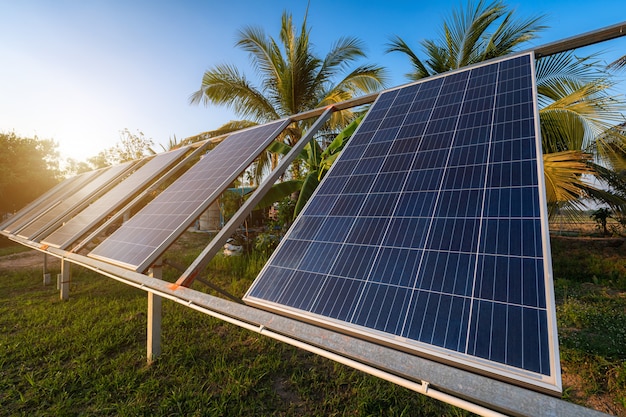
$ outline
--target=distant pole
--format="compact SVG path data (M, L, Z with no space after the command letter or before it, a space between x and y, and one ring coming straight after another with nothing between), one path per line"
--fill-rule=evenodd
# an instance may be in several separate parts
M148 303L147 326L147 361L150 365L161 353L161 326L162 304L162 297L148 290ZM159 259L156 264L151 267L149 271L149 276L158 279L162 279L162 265Z

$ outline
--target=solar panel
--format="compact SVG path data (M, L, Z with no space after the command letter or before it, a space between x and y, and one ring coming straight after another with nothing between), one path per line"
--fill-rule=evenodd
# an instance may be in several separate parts
M195 220L253 161L289 123L289 120L282 120L234 133L225 139L178 179L92 251L88 256L109 262L141 272L145 271L177 237L185 231Z
M52 196L61 192L61 190L69 186L71 182L75 181L77 177L72 177L58 183L31 202L24 207L19 210L0 224L0 230L5 231L8 226L16 221L39 206Z
M109 167L90 181L84 184L65 199L37 218L27 226L20 230L17 235L26 239L32 240L39 236L54 224L59 221L70 212L90 198L108 184L114 181L128 169L134 162L129 162L115 166Z
M10 234L14 234L23 228L39 216L69 196L83 185L89 181L102 173L104 169L87 172L68 179L64 181L26 207L19 211L13 219L6 223L3 230Z
M293 226L243 298L249 304L343 331L411 352L544 391L560 391L561 387L542 165L535 94L534 59L530 53L449 73L381 94Z
M116 209L122 204L145 187L163 171L169 167L184 155L188 147L178 149L157 155L135 171L109 191L44 239L42 243L64 249L106 217L111 211Z

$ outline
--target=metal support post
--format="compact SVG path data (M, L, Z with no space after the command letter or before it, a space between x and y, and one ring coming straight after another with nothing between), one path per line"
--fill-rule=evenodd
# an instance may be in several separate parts
M162 304L162 297L148 290L148 302L147 325L147 361L150 365L161 353L161 326ZM150 278L162 279L162 265L159 263L152 266L149 271Z
M61 259L61 274L59 274L58 286L60 291L60 299L65 301L69 299L69 294L71 274L71 263L65 259Z
M50 285L51 279L51 275L48 271L47 264L48 259L48 255L44 252L43 259L43 285L45 286Z

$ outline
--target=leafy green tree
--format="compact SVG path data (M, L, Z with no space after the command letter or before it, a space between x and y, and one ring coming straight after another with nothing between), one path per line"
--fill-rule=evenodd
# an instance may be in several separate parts
M88 159L88 163L95 169L96 169L142 158L156 153L152 148L154 145L153 139L145 137L144 132L138 131L135 135L126 128L120 132L120 141L114 146L102 151L95 156Z
M89 163L85 161L80 161L73 158L67 158L65 161L65 167L63 171L63 176L68 178L83 173L93 170L93 166Z
M52 140L44 140L36 137L30 138L19 136L12 132L10 133L0 133L0 217L5 214L13 212L18 210L56 184L60 180L59 157L56 143Z
M310 30L305 17L299 30L294 26L291 14L283 12L278 40L268 35L261 28L247 27L239 32L236 46L249 53L252 65L257 73L260 85L256 85L239 69L231 65L218 65L206 71L203 76L200 89L191 95L190 101L194 104L221 105L229 107L243 120L231 121L215 131L206 133L213 136L267 122L350 99L364 93L375 92L383 87L385 78L383 69L378 66L366 64L350 69L354 62L366 56L361 41L352 37L341 37L324 57L317 56L310 38ZM283 142L291 146L299 140L310 121L301 121L289 127L281 138ZM334 112L328 128L339 130L354 118L350 111ZM300 176L296 166L294 177ZM262 168L257 170L257 176L261 176ZM264 164L268 163L270 159L265 159Z

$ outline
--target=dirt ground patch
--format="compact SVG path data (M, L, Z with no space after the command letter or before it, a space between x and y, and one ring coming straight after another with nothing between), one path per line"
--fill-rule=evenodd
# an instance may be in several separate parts
M35 268L39 267L43 268L44 256L42 253L36 250L29 250L29 251L8 255L0 257L0 270L12 270L24 268ZM57 258L49 256L48 259L48 267L60 265L60 260Z

